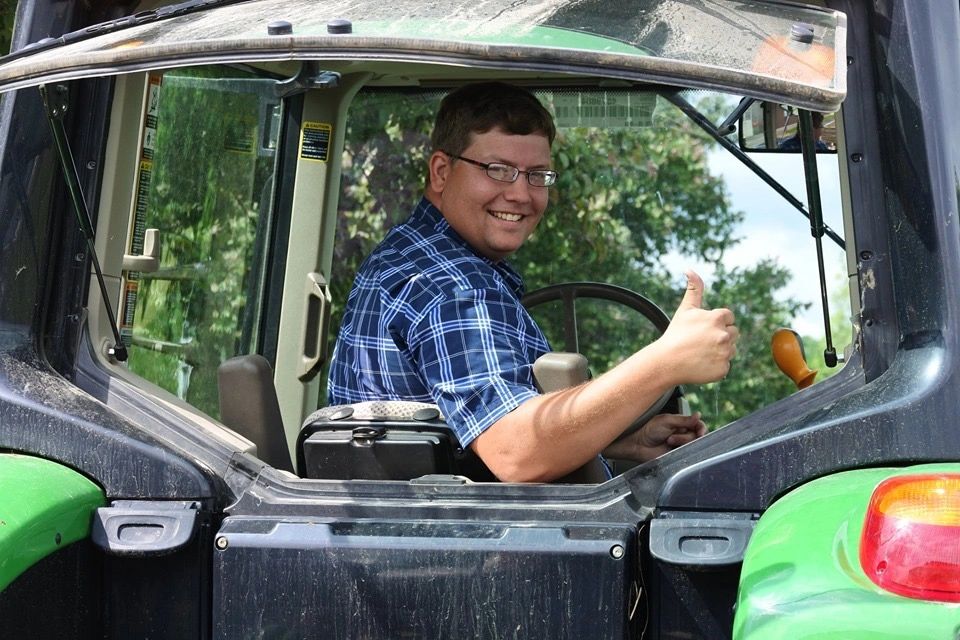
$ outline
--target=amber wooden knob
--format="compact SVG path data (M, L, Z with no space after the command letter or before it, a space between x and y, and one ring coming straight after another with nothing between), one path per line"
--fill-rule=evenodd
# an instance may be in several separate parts
M780 369L784 373L794 382L798 389L803 389L811 385L818 372L809 368L806 361L801 338L795 331L782 327L774 332L771 342L771 348L774 360Z

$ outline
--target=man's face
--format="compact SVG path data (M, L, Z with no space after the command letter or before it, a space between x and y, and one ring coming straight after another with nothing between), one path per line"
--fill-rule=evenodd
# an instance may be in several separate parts
M534 230L542 217L548 201L548 188L529 185L525 174L520 174L514 184L491 179L483 168L436 152L430 159L430 187L428 195L454 230L478 253L494 261L504 259L516 251ZM541 134L513 135L495 129L485 133L472 135L471 144L459 155L483 163L495 162L511 165L523 171L534 169L549 169L551 157L548 139Z

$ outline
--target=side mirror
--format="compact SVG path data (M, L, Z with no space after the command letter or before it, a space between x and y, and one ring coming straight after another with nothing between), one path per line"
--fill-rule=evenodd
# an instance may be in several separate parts
M742 150L752 152L790 152L799 153L801 149L799 135L799 110L791 106L768 102L751 101L738 118L738 142ZM813 112L815 134L817 138L817 153L836 153L837 129L837 114L824 114Z

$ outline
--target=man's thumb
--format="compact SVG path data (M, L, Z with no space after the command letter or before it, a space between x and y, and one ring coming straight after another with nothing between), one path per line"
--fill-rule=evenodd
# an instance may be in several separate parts
M683 298L680 304L680 308L701 308L702 305L704 284L700 276L695 271L687 271L685 274L687 278L687 287Z

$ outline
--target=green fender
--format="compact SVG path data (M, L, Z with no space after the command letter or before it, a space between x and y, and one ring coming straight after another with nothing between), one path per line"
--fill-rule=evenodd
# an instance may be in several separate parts
M917 473L960 472L960 464L937 464L898 468L883 468L848 471L815 480L787 494L772 505L760 519L748 545L741 574L733 634L734 640L902 640L933 639L956 640L960 631L960 605L907 598L885 591L873 583L862 570L859 560L859 543L867 507L874 488L886 478Z
M0 454L0 592L27 569L43 558L57 550L89 536L93 511L106 503L104 493L97 485L75 471L54 462L38 458L13 454Z

